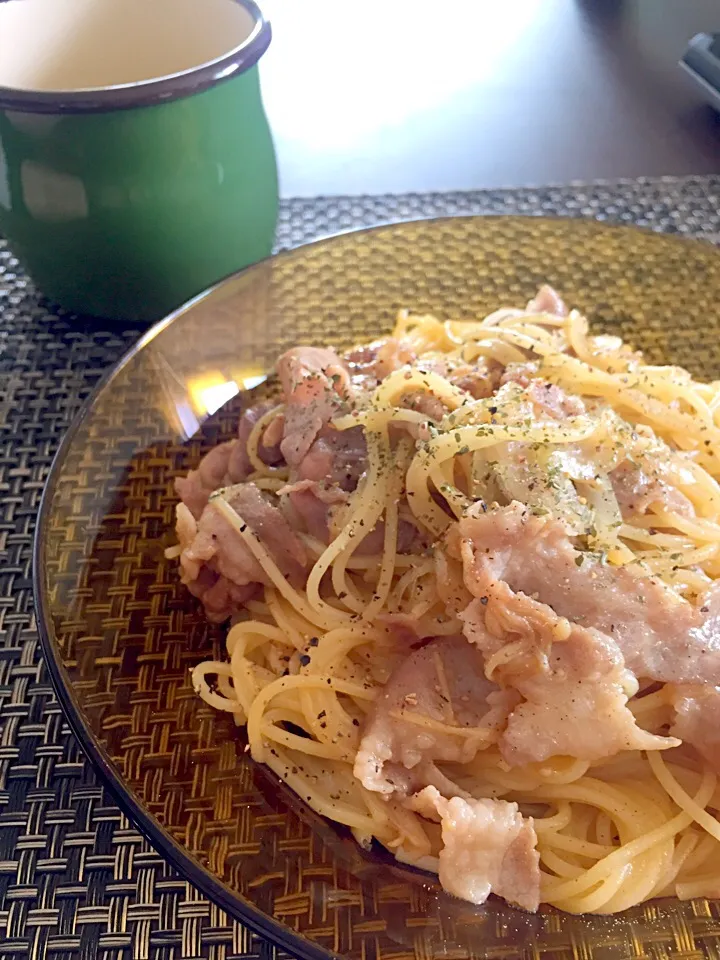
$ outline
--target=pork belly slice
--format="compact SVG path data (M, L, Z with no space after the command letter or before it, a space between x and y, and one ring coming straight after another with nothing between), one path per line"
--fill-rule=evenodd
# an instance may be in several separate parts
M682 684L669 687L671 701L675 711L675 720L670 731L675 736L694 747L700 754L716 771L720 772L720 687L704 684Z
M720 589L714 584L696 604L689 603L655 577L637 576L625 567L615 567L577 551L560 523L534 516L518 502L483 513L484 504L475 504L448 534L448 548L453 556L463 558L465 584L474 596L482 598L485 584L503 581L512 592L530 597L549 607L554 614L589 630L600 631L618 646L626 667L637 677L676 683L706 682L720 685Z
M367 789L388 795L395 792L406 794L430 784L447 788L449 783L437 768L437 762L468 762L481 749L496 740L512 705L518 700L513 692L504 692L484 677L483 655L462 636L435 639L407 656L393 672L368 717L355 761L354 773ZM458 729L457 734L444 729L444 725Z
M351 388L350 378L346 365L332 349L303 346L290 349L278 359L277 368L285 399L284 429L280 446L283 456L290 467L297 467L305 457L324 426L342 410L343 400L349 399Z
M451 894L478 905L484 903L491 892L530 912L538 911L540 896L540 874L537 838L532 819L521 816L517 804L497 799L465 799L458 797L446 799L431 785L410 799L408 805L424 817L441 822L443 844L439 856L439 879L444 889Z
M204 509L198 522L183 503L178 505L176 529L182 550L180 558L182 580L193 593L206 603L207 616L216 621L224 619L237 609L254 591L236 589L269 582L267 576L241 535L227 520L212 499ZM302 582L308 562L304 546L277 506L252 483L242 483L226 489L222 495L262 542L284 575L293 582ZM220 599L221 595L227 598L227 612L222 616L225 609ZM228 582L222 587L216 586L218 578ZM207 596L207 591L214 587L216 592Z

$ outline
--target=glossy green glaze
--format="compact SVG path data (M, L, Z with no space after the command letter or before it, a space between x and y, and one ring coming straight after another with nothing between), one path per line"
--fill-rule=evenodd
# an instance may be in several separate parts
M257 65L194 95L154 105L90 113L41 114L0 111L0 228L44 295L70 310L121 319L153 321L224 276L270 254L277 216L278 196L275 154L261 99Z

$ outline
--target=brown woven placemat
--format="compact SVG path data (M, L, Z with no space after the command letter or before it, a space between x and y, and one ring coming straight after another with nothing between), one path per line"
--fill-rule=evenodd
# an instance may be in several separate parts
M0 243L0 732L0 958L177 960L275 957L275 948L227 917L166 865L124 818L81 755L54 698L40 656L32 610L30 558L33 528L43 484L61 436L97 379L143 332L67 315L41 300L6 248ZM290 200L283 203L278 233L279 248L354 227L420 217L473 213L578 216L633 223L720 241L720 177L696 177L469 193ZM674 941L653 943L653 956L692 959L715 955L708 946ZM644 957L630 941L618 945L612 957Z

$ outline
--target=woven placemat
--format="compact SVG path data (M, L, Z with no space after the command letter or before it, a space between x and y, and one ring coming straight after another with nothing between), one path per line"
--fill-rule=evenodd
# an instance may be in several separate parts
M33 527L43 486L54 453L67 426L100 375L130 347L142 331L75 318L42 302L6 247L0 242L0 743L0 960L19 958L134 960L232 960L280 955L275 948L230 919L167 866L126 820L85 762L55 700L40 655L33 614L30 565ZM720 177L693 177L462 193L292 200L283 202L278 232L279 249L358 226L422 217L474 213L577 216L640 224L662 231L689 234L720 243ZM695 945L678 953L677 944L656 943L658 957L698 958L711 955ZM628 944L627 956L641 956Z

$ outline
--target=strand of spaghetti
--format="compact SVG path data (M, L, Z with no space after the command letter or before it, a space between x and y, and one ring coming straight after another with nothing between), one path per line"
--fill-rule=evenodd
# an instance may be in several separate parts
M541 836L548 832L555 832L564 829L570 822L572 815L571 805L567 802L558 802L556 813L550 816L540 817L534 818L534 826L537 834Z
M235 640L241 638L245 639L251 636L259 637L277 641L283 643L288 643L287 637L285 632L277 626L260 621L254 620L249 621L241 621L231 627L226 639L226 644L229 648Z
M544 762L538 770L540 781L544 783L561 784L571 783L577 781L586 773L590 766L589 761L578 758L568 757L556 757Z
M415 455L407 472L406 483L410 507L415 517L438 537L446 530L449 521L447 516L432 499L428 484L430 470L438 464L454 456L459 452L473 452L493 446L501 442L518 440L529 443L548 443L567 444L581 441L591 436L597 425L586 418L576 418L556 427L542 426L505 426L499 425L465 426L438 436L426 442Z
M383 822L362 812L337 801L330 801L322 792L323 781L319 779L318 783L311 783L309 779L298 773L293 773L293 768L298 769L294 758L283 759L282 751L278 749L275 754L269 753L265 762L277 775L281 779L319 815L382 839L385 832Z
M319 641L313 652L310 662L305 669L308 675L327 675L330 668L344 658L356 647L366 645L373 637L373 633L364 623L352 626L337 628L325 634Z
M677 484L679 489L689 497L697 508L698 504L704 507L706 512L700 515L704 517L710 514L717 517L720 512L720 484L717 478L691 459L687 457L683 465L693 476L693 480L698 486L701 496L689 485ZM720 459L720 450L717 457Z
M693 820L709 834L720 842L720 823L704 809L704 804L699 803L697 798L692 798L680 785L668 768L665 762L655 753L647 752L647 759L655 776L662 787L684 813ZM713 784L710 796L714 790L716 777L708 769L705 775L713 777Z
M571 909L580 913L597 913L612 914L623 910L634 903L643 901L654 887L670 861L674 846L673 837L661 842L655 843L652 847L640 854L634 862L605 877L595 890L587 892L577 903L573 897L568 905L572 905Z
M552 343L544 342L528 334L523 331L517 330L507 327L495 328L497 332L493 334L486 335L484 339L491 342L495 338L504 343L518 348L523 351L528 351L539 356L543 356L556 353L557 347Z
M331 582L336 595L344 607L357 614L361 614L367 602L353 582L348 578L347 565L356 548L355 542L351 541L331 565Z
M275 468L278 472L279 476L255 476L250 478L258 489L266 490L272 493L276 493L287 485L287 469Z
M527 356L525 352L517 347L504 341L502 337L492 338L485 338L481 340L467 343L462 349L462 358L465 363L471 363L479 357L489 358L505 366L514 363L521 363L526 362Z
M675 534L665 534L658 532L665 525L662 516L654 514L647 518L637 518L641 519L648 519L652 521L645 526L637 526L635 521L622 523L618 530L618 536L631 541L656 547L667 547L669 551L694 549L694 544L689 543L687 539Z
M496 732L487 728L463 727L443 722L427 716L406 710L399 709L390 711L390 716L396 720L408 723L451 736L456 736L462 739L486 742L492 742L497 736Z
M494 402L492 397L470 401L460 408L446 415L436 427L441 433L466 423L471 422L478 424L490 422L490 415L488 407L492 405L498 410L502 409L506 404L499 401Z
M206 679L206 675L218 675L223 674L228 677L232 676L230 665L224 661L202 661L194 667L191 676L191 680L194 691L209 705L221 711L239 714L244 716L244 711L242 706L239 702L231 700L212 691Z
M561 319L559 323L548 323L543 320L541 325L537 317L520 324L514 324L509 320L503 321L499 324L500 329L511 329L514 327L526 336L530 337L537 342L544 345L553 345L557 349L558 335L564 336L564 328L565 324Z
M697 845L688 858L686 877L697 876L703 872L707 864L708 859L710 859L714 867L716 863L718 847L716 840L699 827L693 824L692 829L696 832L698 839Z
M285 404L281 404L276 406L259 417L253 426L248 437L246 449L248 458L252 467L262 475L271 475L278 472L279 468L266 464L259 456L258 449L261 437L266 427L274 418L285 411Z
M323 577L337 556L355 541L359 542L366 533L373 530L380 517L386 500L381 489L383 482L382 473L389 461L390 451L387 431L368 432L366 436L368 451L368 469L362 488L356 491L350 503L350 511L344 528L316 561L307 578L306 591L308 605L316 612L316 616L323 616L326 622L336 625L350 618L350 614L338 611L325 602L320 595L320 585Z
M669 527L696 540L705 541L720 541L720 524L703 518L687 517L677 513L661 510L648 516L635 518L627 535L637 532L640 527L646 527L652 529L660 527ZM644 530L644 534L651 542L655 539L648 531Z
M415 582L425 576L434 575L434 561L430 559L423 562L418 562L416 566L410 568L404 572L396 582L391 594L388 599L388 608L389 612L394 612L398 610L405 595Z
M613 840L614 834L614 826L609 816L604 812L600 812L595 819L595 834L597 842L603 845L611 847L614 846Z
M682 552L680 559L684 565L689 566L699 566L716 557L720 548L720 543L709 543L692 551ZM677 565L678 560L667 557L660 562L660 566L672 566ZM654 571L659 561L646 560L652 572Z
M383 551L379 574L371 601L362 614L366 620L372 621L386 604L395 570L395 560L398 550L398 536L399 518L398 507L410 454L410 442L403 439L394 451L395 461L390 480L387 486Z
M303 737L280 728L271 723L265 722L261 725L261 736L266 740L271 740L286 747L311 756L338 760L352 764L354 760L354 752L343 748L336 744L319 742L308 737Z
M230 525L239 533L279 593L283 595L308 621L322 627L328 627L331 623L328 617L313 608L309 602L290 585L262 543L249 526L231 505L220 494L213 494L210 499L213 504L221 513Z
M597 859L607 856L616 848L612 845L599 844L553 831L548 831L542 838L543 846Z
M636 365L630 369L626 363L621 375L617 372L598 369L592 365L592 356L589 361L578 355L577 359L571 358L573 368L577 369L577 362L592 367L596 382L611 387L624 389L632 382L632 388L641 389L646 395L666 403L683 400L694 409L704 423L709 423L712 419L710 409L688 373L680 368L668 366Z
M399 397L414 390L420 390L430 393L451 409L456 409L468 401L469 396L467 392L451 384L446 378L430 371L423 371L410 367L403 367L389 375L377 388L370 403L370 407L378 411L384 408L389 408L395 405Z
M428 423L428 415L417 410L400 408L386 407L377 410L371 407L366 410L353 412L334 419L331 424L337 429L342 431L362 425L367 429L375 430L387 423L406 423L424 425Z
M582 876L571 882L553 884L550 894L555 901L576 895L591 888L594 884L603 880L608 874L628 866L631 860L654 845L674 836L694 819L689 812L682 811L669 820L626 843L595 864ZM715 777L709 769L696 799L703 803L707 801L714 788ZM608 784L598 783L598 788L594 803L601 801L608 790ZM648 753L647 758L653 766L653 754Z
M349 571L354 572L371 571L378 570L380 562L380 556L363 556L353 555L348 558L346 566ZM308 535L300 535L303 542L307 548L310 555L316 559L326 550L326 544ZM395 562L398 568L412 568L417 559L416 555L410 554L397 554Z
M348 580L346 574L346 567L357 545L353 540L337 558L332 567L332 582L337 596L343 598L344 604L371 621L385 603L394 572L397 558L398 506L410 451L410 440L402 440L394 450L394 462L389 480L385 487L385 524L383 540L383 550L380 556L378 578L372 599L369 604L366 598L361 597L358 592ZM382 423L381 427L387 427L387 423Z
M233 652L231 660L232 676L233 680L235 697L241 706L246 718L249 713L253 702L262 688L275 680L278 674L274 673L269 676L258 676L258 668L253 662L243 655L239 648Z
M270 613L278 626L285 635L289 644L299 650L303 649L306 640L312 631L313 625L303 617L301 623L294 622L287 610L283 608L279 595L274 589L265 587L265 596ZM291 605L290 610L294 610Z
M357 749L358 741L358 728L352 724L352 719L336 696L330 695L324 690L314 691L300 688L298 694L304 720L303 726L320 742L336 743L343 739L347 746ZM347 654L349 645L343 645ZM337 660L344 659L339 656Z
M248 713L247 728L253 759L264 762L267 755L262 742L261 727L261 720L264 709L274 698L284 692L304 687L308 689L325 689L350 696L356 699L370 701L376 697L376 691L367 689L363 686L330 676L298 674L293 676L281 677L263 689L254 700Z
M589 327L585 318L575 311L571 311L565 321L564 330L569 346L580 360L592 365L593 354L588 339Z
M447 471L444 467L452 461L446 461L445 464L437 464L428 471L428 478L436 490L443 498L455 518L460 519L468 507L474 503L472 499L464 494L452 483L448 482Z
M545 890L549 879L554 881L558 878L565 879L574 879L587 868L587 860L583 863L579 863L579 858L573 856L563 857L550 848L543 846L538 848L540 858L541 872L541 890L543 890L543 899L546 899ZM542 869L544 865L551 873L547 874Z
M687 860L697 844L697 837L692 834L685 833L677 840L671 863L664 875L659 880L657 886L651 893L651 897L667 896L674 894L673 885Z
M432 846L426 831L427 823L415 813L408 810L403 806L391 799L366 791L364 797L369 810L377 817L386 816L390 824L395 828L397 835L389 845L391 849L398 848L408 843L416 851L426 855L431 853Z
M598 396L611 396L622 405L648 418L663 433L673 431L681 435L693 437L703 431L704 438L716 443L720 442L720 430L713 425L703 424L699 427L694 417L671 407L639 389L625 385L611 375L606 375L576 359L564 355L554 354L546 357L540 372L552 381L576 393Z
M416 354L428 352L431 347L435 347L443 351L451 349L453 345L452 340L447 337L445 326L432 316L413 315L406 311L400 311L397 316L393 336L404 341Z
M565 318L552 313L542 312L530 312L527 310L521 310L515 318L508 315L502 317L497 321L501 326L510 325L517 325L523 328L528 324L535 326L541 323L543 327L551 327L564 328L565 324Z

